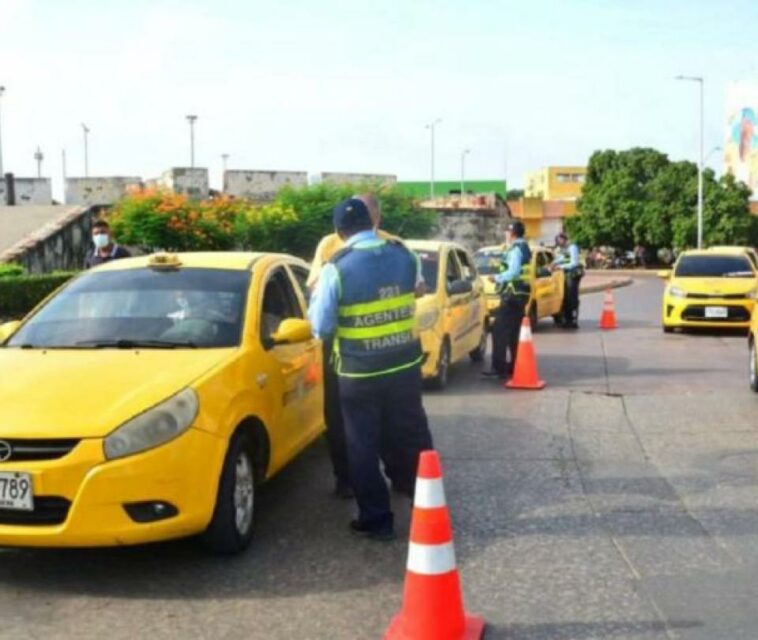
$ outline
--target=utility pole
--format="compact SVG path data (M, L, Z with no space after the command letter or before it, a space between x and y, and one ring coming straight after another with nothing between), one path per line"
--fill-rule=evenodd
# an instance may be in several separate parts
M40 178L42 177L42 164L44 156L39 146L38 146L36 151L34 155L34 158L37 164L37 177Z
M83 131L84 147L84 177L89 177L89 168L88 145L88 134L90 133L90 129L84 123L80 123Z
M199 116L190 114L185 117L189 123L190 129L190 167L193 168L195 167L195 149L194 126Z
M466 156L470 153L470 149L465 149L461 154L461 185L460 189L461 195L461 200L462 202L465 192L465 160Z
M441 118L438 118L424 127L430 130L431 142L430 183L430 198L434 200L435 194L435 127L442 122Z
M2 128L2 122L1 111L0 113L0 179L4 178L3 164L2 151L2 138L1 134ZM5 87L0 84L0 107L2 103L2 97L5 91Z
M222 160L223 172L225 173L227 170L227 162L229 157L229 153L225 153L221 155Z
M698 197L697 220L697 249L702 248L703 242L703 181L704 159L704 78L700 76L684 76L680 75L675 78L678 80L695 82L699 84L699 155L698 178Z

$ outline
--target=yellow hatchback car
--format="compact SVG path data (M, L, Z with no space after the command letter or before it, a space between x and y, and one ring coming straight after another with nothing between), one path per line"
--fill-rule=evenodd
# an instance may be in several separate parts
M21 322L0 326L0 546L102 546L134 544L200 534L213 552L238 553L252 541L256 486L277 472L323 432L323 396L320 343L311 337L303 288L308 273L306 262L284 255L241 253L161 254L114 261L74 278Z
M531 296L527 306L527 313L534 331L540 319L551 317L559 323L564 296L565 276L562 271L550 271L549 267L555 259L553 251L544 247L530 247L532 251L531 265L532 271ZM500 303L500 297L496 291L496 283L489 278L500 272L502 257L507 245L495 245L482 248L475 253L475 263L479 273L486 278L484 282L490 326Z
M483 284L477 273L472 256L460 245L449 242L409 240L405 244L419 256L428 291L417 303L418 328L425 357L422 373L429 387L442 389L447 385L449 366L467 357L474 361L482 361L486 352L487 336L485 327L486 313Z
M752 260L747 249L736 247L724 247L716 249L694 250L682 252L672 270L660 271L659 275L667 280L662 302L662 327L664 332L670 332L677 328L736 328L745 329L749 327L758 285L758 268Z

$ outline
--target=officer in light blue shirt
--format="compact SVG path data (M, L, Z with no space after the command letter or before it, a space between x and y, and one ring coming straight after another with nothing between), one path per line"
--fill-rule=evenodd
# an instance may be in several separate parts
M579 299L580 283L584 273L580 258L580 252L576 243L570 242L567 234L562 232L555 237L557 256L553 263L553 269L559 269L563 271L565 276L564 297L562 311L562 324L563 328L578 329Z

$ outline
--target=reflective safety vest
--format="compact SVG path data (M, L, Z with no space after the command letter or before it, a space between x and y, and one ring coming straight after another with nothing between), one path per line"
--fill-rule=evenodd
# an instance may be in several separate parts
M531 292L531 279L532 273L531 262L532 252L527 242L522 239L516 239L502 256L501 263L500 273L504 273L508 268L508 259L513 251L521 251L522 266L519 275L511 281L503 284L499 292L501 295L520 296L529 297Z
M415 292L417 263L410 251L398 242L375 240L346 247L331 259L339 275L339 288L338 321L335 339L336 373L343 377L366 378L390 374L415 366L422 361L423 356L416 328L415 307Z

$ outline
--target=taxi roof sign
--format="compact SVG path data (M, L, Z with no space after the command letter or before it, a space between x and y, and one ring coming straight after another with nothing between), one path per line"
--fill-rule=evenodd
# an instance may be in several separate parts
M155 269L174 269L179 268L182 264L177 254L168 252L158 252L151 255L148 260L148 266Z

